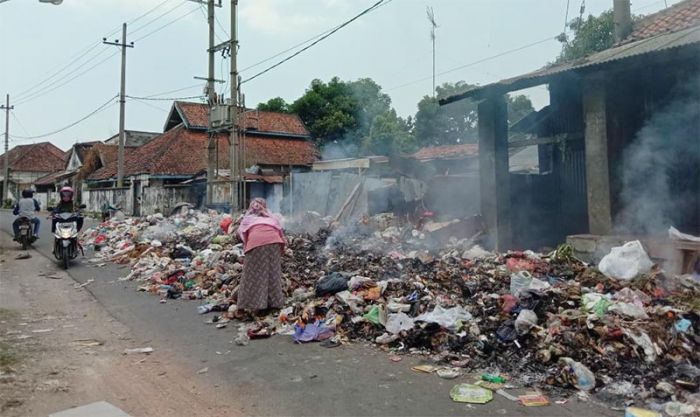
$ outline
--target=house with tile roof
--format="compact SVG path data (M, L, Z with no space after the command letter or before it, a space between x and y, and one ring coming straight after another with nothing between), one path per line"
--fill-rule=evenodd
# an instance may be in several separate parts
M700 235L700 70L700 0L685 0L632 22L629 1L610 1L615 17L615 43L611 48L571 61L551 64L532 72L477 87L439 101L442 106L466 98L478 100L479 164L481 187L481 211L489 231L490 243L499 250L556 245L568 238L574 244L582 234L587 239L578 256L585 260L594 260L604 249L596 249L600 237L621 233L648 239L655 236L665 240L669 225L694 235ZM514 126L508 127L505 94L541 85L548 88L550 104ZM537 177L508 175L513 146L536 146L552 154L548 174ZM523 140L511 141L513 130L518 130ZM667 242L672 253L678 244Z
M16 146L8 151L9 165L9 190L8 197L14 200L21 190L27 188L34 188L37 180L50 174L63 170L65 162L66 153L48 141L34 144L20 145ZM4 179L4 173L5 153L0 156L0 184Z
M207 171L208 123L208 106L204 104L178 101L173 103L162 133L141 146L134 148L125 156L124 169L125 184L132 190L131 194L123 196L119 202L109 201L137 214L152 213L155 209L167 210L171 202L178 202L167 196L172 195L189 202L202 204L204 184L200 181L189 181ZM318 152L306 128L297 115L251 110L244 110L243 148L246 172L246 188L249 197L274 195L281 198L284 178L293 170L309 169L314 161L318 159ZM229 201L227 190L229 186L222 173L229 171L229 151L228 134L224 132L214 135L216 165L221 182L215 201L225 203ZM86 176L84 191L112 188L117 178L117 160L107 160L97 169ZM100 205L96 196L93 203L85 201L88 205Z

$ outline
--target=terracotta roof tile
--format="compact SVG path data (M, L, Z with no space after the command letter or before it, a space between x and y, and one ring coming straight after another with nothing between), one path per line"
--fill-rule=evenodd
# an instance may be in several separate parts
M700 25L700 0L684 0L668 8L653 14L646 16L636 23L632 33L625 39L624 43L650 38L661 34L675 32L694 26Z
M292 114L272 112L252 110L248 110L245 114L245 128L248 130L255 130L260 132L277 133L305 136L310 136L301 119L296 114ZM190 127L199 128L206 128L208 125L208 108L207 104L187 102L176 102L175 104L180 110Z
M49 142L43 142L41 143L26 145L19 145L9 150L8 156L10 169L13 171L38 172L53 172L63 170L66 153L54 145ZM0 157L0 172L4 172L4 153Z
M478 144L457 144L455 145L445 145L423 148L411 155L414 158L419 160L442 159L452 159L470 156L478 156Z
M206 132L199 130L189 130L181 125L164 133L141 147L134 149L125 158L125 176L141 174L183 176L190 176L206 169L206 151L208 139ZM246 135L245 148L247 166L255 164L268 165L309 165L319 156L315 146L310 140L285 138L275 138ZM116 160L110 160L107 165L87 177L92 180L104 180L116 177ZM228 167L229 163L228 153L229 151L227 135L219 135L217 139L219 156L219 166Z

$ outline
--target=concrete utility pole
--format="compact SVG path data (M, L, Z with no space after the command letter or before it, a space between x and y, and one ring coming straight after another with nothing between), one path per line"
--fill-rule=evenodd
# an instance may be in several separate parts
M231 0L231 29L230 52L231 61L230 78L231 88L230 94L231 100L230 111L231 125L229 145L230 154L231 200L231 212L240 208L239 194L240 176L240 169L237 160L237 148L238 144L237 131L238 126L237 122L238 106L238 89L239 83L237 65L237 53L238 45L236 23L238 0Z
M431 25L431 30L432 52L432 95L434 98L436 94L435 81L435 46L436 36L435 31L438 26L436 22L434 12L432 7L427 7L427 16L429 21Z
M3 204L8 197L9 177L9 114L10 110L14 109L14 106L10 106L10 102L9 93L6 96L6 105L0 105L0 110L5 110L6 116L5 130L4 163L4 168L3 189L2 200Z
M209 33L208 50L208 67L207 94L210 112L217 103L215 87L215 53L214 49L215 27L215 17L214 0L208 0L207 5L207 17ZM210 116L209 121L208 143L207 150L207 195L206 193L207 204L213 204L213 185L217 152L215 134L212 130L211 122L212 118Z
M118 159L117 182L117 187L123 187L124 163L125 129L125 93L126 71L126 47L132 48L134 47L133 42L127 45L127 23L123 23L122 32L122 40L121 44L117 39L113 42L107 42L105 37L102 43L121 47L121 77L120 98L119 135Z

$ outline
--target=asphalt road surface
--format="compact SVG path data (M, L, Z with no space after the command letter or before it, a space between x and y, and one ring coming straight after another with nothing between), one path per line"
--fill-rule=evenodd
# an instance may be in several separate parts
M253 415L378 416L390 415L411 416L500 416L618 416L622 413L573 398L564 405L553 404L546 407L525 407L494 393L494 400L485 405L470 405L452 402L449 396L450 388L457 383L474 382L474 377L464 376L454 380L443 380L436 376L413 372L410 368L422 360L418 357L404 356L401 362L391 362L387 353L370 346L352 344L330 349L315 344L295 345L289 336L277 336L267 339L251 341L247 346L234 345L238 327L234 321L222 330L203 323L207 317L196 313L197 301L172 300L160 305L158 297L136 291L137 283L117 280L129 272L128 266L109 264L99 268L87 263L92 254L87 252L85 258L80 257L71 263L68 273L78 284L94 279L86 288L109 314L128 327L147 346L171 352L173 360L182 361L181 366L194 372L208 366L208 377L242 404L233 414ZM50 222L43 217L40 238L31 249L52 260ZM4 210L0 215L1 229L10 234L13 216Z

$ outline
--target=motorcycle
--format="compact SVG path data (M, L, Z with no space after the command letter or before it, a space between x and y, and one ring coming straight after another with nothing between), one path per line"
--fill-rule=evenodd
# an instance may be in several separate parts
M18 221L19 225L19 233L17 237L17 241L21 244L22 250L26 250L37 238L34 234L34 228L30 218L25 216L21 216Z
M54 233L54 237L53 254L62 265L63 269L68 269L69 261L78 257L78 251L84 255L83 249L78 240L78 228L77 219L83 215L79 211L72 213L56 213L52 216L56 221L56 227ZM86 208L82 204L80 208Z

